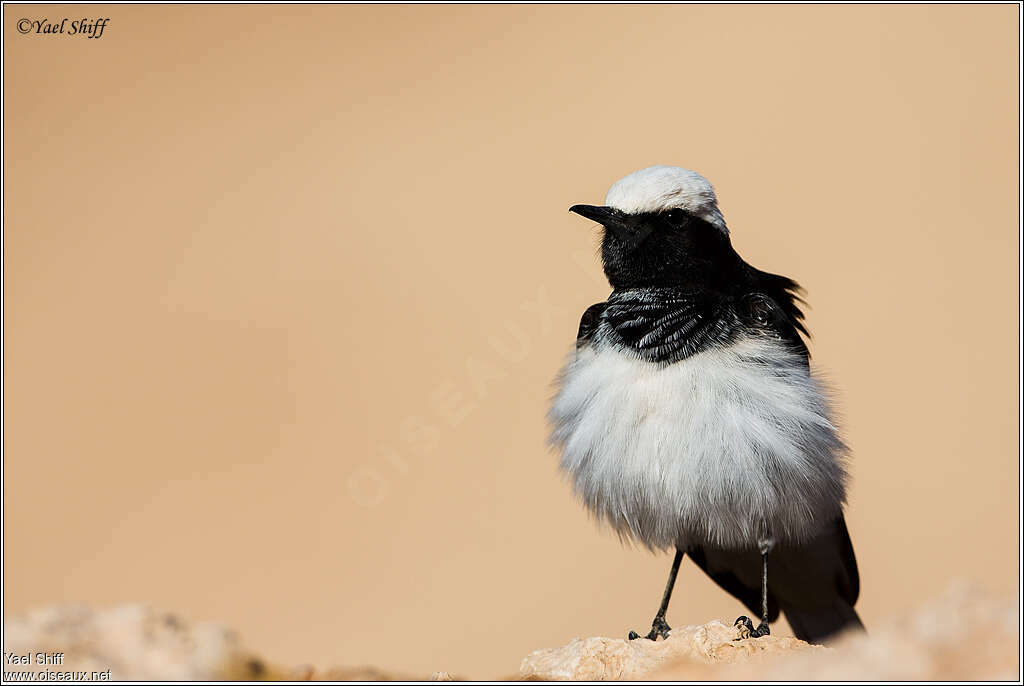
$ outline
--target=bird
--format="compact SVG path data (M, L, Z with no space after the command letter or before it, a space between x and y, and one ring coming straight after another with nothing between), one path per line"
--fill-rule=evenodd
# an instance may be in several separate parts
M559 467L586 508L624 539L656 551L675 551L669 577L647 639L669 638L666 615L681 561L685 555L760 620L757 626L744 614L734 621L740 639L770 635L770 625L784 613L795 636L810 643L827 642L846 630L865 628L854 608L860 591L859 571L844 514L848 483L849 452L837 425L830 388L811 369L802 287L790 278L756 269L738 255L711 183L699 173L676 166L656 165L632 173L611 185L603 205L572 205L570 211L603 227L599 256L611 291L606 300L588 307L582 315L575 344L558 374L549 411L550 443L560 454ZM629 640L642 638L630 630Z

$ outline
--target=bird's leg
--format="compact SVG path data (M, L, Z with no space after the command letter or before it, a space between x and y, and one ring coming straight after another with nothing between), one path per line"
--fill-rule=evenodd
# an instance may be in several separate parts
M668 638L671 628L666 622L665 617L683 554L682 550L677 548L670 572L661 604L653 621L651 631L644 637L650 640L656 640L659 636L665 639ZM628 635L629 640L634 640L641 637L636 631L630 631Z
M739 629L740 636L738 640L748 638L754 638L769 635L770 631L768 620L768 599L767 582L768 554L774 546L774 539L767 535L757 541L762 560L762 608L761 623L755 628L751 620L745 616L739 616L733 624Z

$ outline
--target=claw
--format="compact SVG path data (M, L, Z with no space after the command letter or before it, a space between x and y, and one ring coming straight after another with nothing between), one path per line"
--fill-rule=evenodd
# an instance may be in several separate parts
M650 640L654 640L659 636L667 641L671 632L671 628L663 618L659 617L654 620L652 626L651 634L655 636Z
M740 616L735 620L734 625L738 630L739 635L735 640L743 640L749 638L755 638L770 635L770 629L768 623L763 621L755 628L751 620L745 616Z
M734 627L738 628L739 636L735 640L743 640L751 637L754 631L753 625L750 619L745 616L739 616L734 623Z
M653 620L651 630L644 638L654 641L659 637L668 640L671 631L671 627L667 623L663 617L658 616ZM628 640L635 640L642 637L635 631L630 631L628 635Z

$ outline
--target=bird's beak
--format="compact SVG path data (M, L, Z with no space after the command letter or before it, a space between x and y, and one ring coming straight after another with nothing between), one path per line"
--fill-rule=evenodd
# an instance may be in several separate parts
M627 214L615 208L606 206L576 205L570 207L569 211L596 222L613 232L623 239L630 238L632 233Z

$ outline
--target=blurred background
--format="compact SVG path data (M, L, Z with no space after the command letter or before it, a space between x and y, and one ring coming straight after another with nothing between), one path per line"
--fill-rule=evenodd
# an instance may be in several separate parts
M623 546L577 505L545 444L547 402L583 310L609 293L595 256L597 227L566 211L574 203L600 203L610 183L641 166L675 164L699 170L714 182L738 252L759 268L791 275L807 288L814 366L835 384L854 461L848 520L862 572L861 614L867 623L911 607L961 578L1010 594L1018 580L1018 6L246 6L52 6L4 5L4 612L74 601L97 606L136 601L235 626L253 648L287 664L367 664L419 673L441 670L484 679L513 673L525 653L591 634L619 637L650 625L671 559ZM687 561L668 618L673 625L734 618L741 607ZM19 34L22 18L111 18L102 37Z

